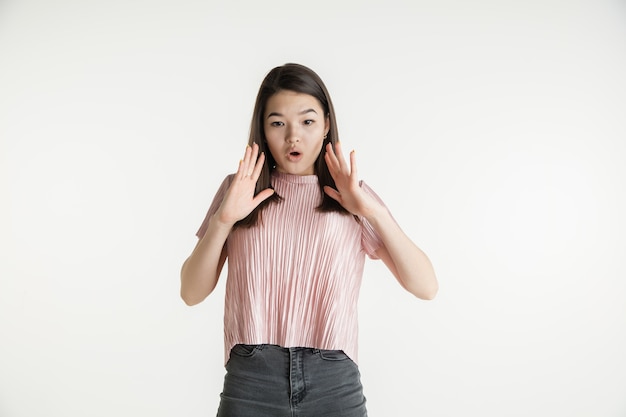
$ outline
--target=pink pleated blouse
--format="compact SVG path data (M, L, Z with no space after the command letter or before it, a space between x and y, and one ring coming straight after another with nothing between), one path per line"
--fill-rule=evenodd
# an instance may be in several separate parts
M224 328L225 363L234 344L273 344L285 347L306 347L322 349L343 350L353 361L358 362L358 337L357 304L366 254L375 260L375 252L382 244L381 239L368 222L362 217L358 223L353 216L334 212L324 213L315 210L322 198L316 175L302 176L274 172L272 179L273 188L284 200L267 205L261 213L261 221L252 228L239 228L232 230L226 242L228 272L225 293ZM200 239L204 236L209 219L218 208L233 178L230 174L222 183L197 234ZM362 181L361 188L381 202L380 198Z

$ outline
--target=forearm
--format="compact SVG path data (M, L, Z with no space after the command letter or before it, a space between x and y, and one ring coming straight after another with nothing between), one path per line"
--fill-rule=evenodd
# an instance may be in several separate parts
M225 260L224 245L232 226L230 225L221 223L213 216L209 221L207 230L183 265L181 271L181 296L185 303L189 305L197 304L205 299L215 288Z
M417 297L428 300L434 298L438 290L438 284L432 264L427 256L402 230L385 207L381 207L366 217L383 240L384 248L379 254L403 287Z

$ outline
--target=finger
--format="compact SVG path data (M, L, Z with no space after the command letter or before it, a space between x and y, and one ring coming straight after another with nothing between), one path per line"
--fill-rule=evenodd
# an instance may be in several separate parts
M328 167L331 174L336 173L339 168L339 163L337 159L333 148L331 144L327 144L325 157L327 164Z
M258 144L254 143L251 146L247 144L246 149L241 167L241 173L240 178L244 178L251 179L253 175L257 160L258 153L259 149Z
M265 160L265 153L261 152L261 153L258 158L254 167L253 172L251 178L256 181L259 177L261 173Z
M245 151L243 159L241 159L239 165L237 173L238 178L241 179L245 177L248 171L248 167L252 150L247 144Z
M243 168L244 160L242 159L240 159L238 165L237 171L235 175L236 180L237 179L239 179L243 178L244 173L243 175L244 170Z
M344 158L342 149L340 141L335 144L335 151L336 157L338 161L340 169L344 171L347 170L348 167Z
M259 148L257 142L253 143L251 148L250 159L248 163L248 170L246 171L246 175L248 178L252 178L256 167L258 162Z
M355 150L352 150L349 155L350 159L350 176L353 178L358 178L357 174L356 155L356 154Z
M251 146L251 161L256 161L257 158L259 153L259 147L257 143L255 141Z

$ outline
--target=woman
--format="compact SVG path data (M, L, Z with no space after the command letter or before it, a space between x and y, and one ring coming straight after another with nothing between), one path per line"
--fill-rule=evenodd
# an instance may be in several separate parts
M215 288L224 263L228 259L224 322L226 375L217 416L367 416L357 363L357 302L365 258L381 259L404 288L421 299L433 299L439 286L429 259L402 231L378 196L358 178L354 151L345 161L339 140L335 114L329 94L321 79L309 68L293 63L271 70L263 81L256 99L248 145L236 173L227 176L219 189L197 234L199 241L181 270L181 296L188 305L195 305L205 299Z

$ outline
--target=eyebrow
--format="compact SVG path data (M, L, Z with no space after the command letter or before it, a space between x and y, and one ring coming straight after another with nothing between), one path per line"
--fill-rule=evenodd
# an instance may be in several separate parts
M313 113L317 114L317 112L312 108L301 111L301 112L297 114L302 115L313 112ZM272 112L266 117L269 118L273 116L282 117L283 117L283 114L276 112Z

